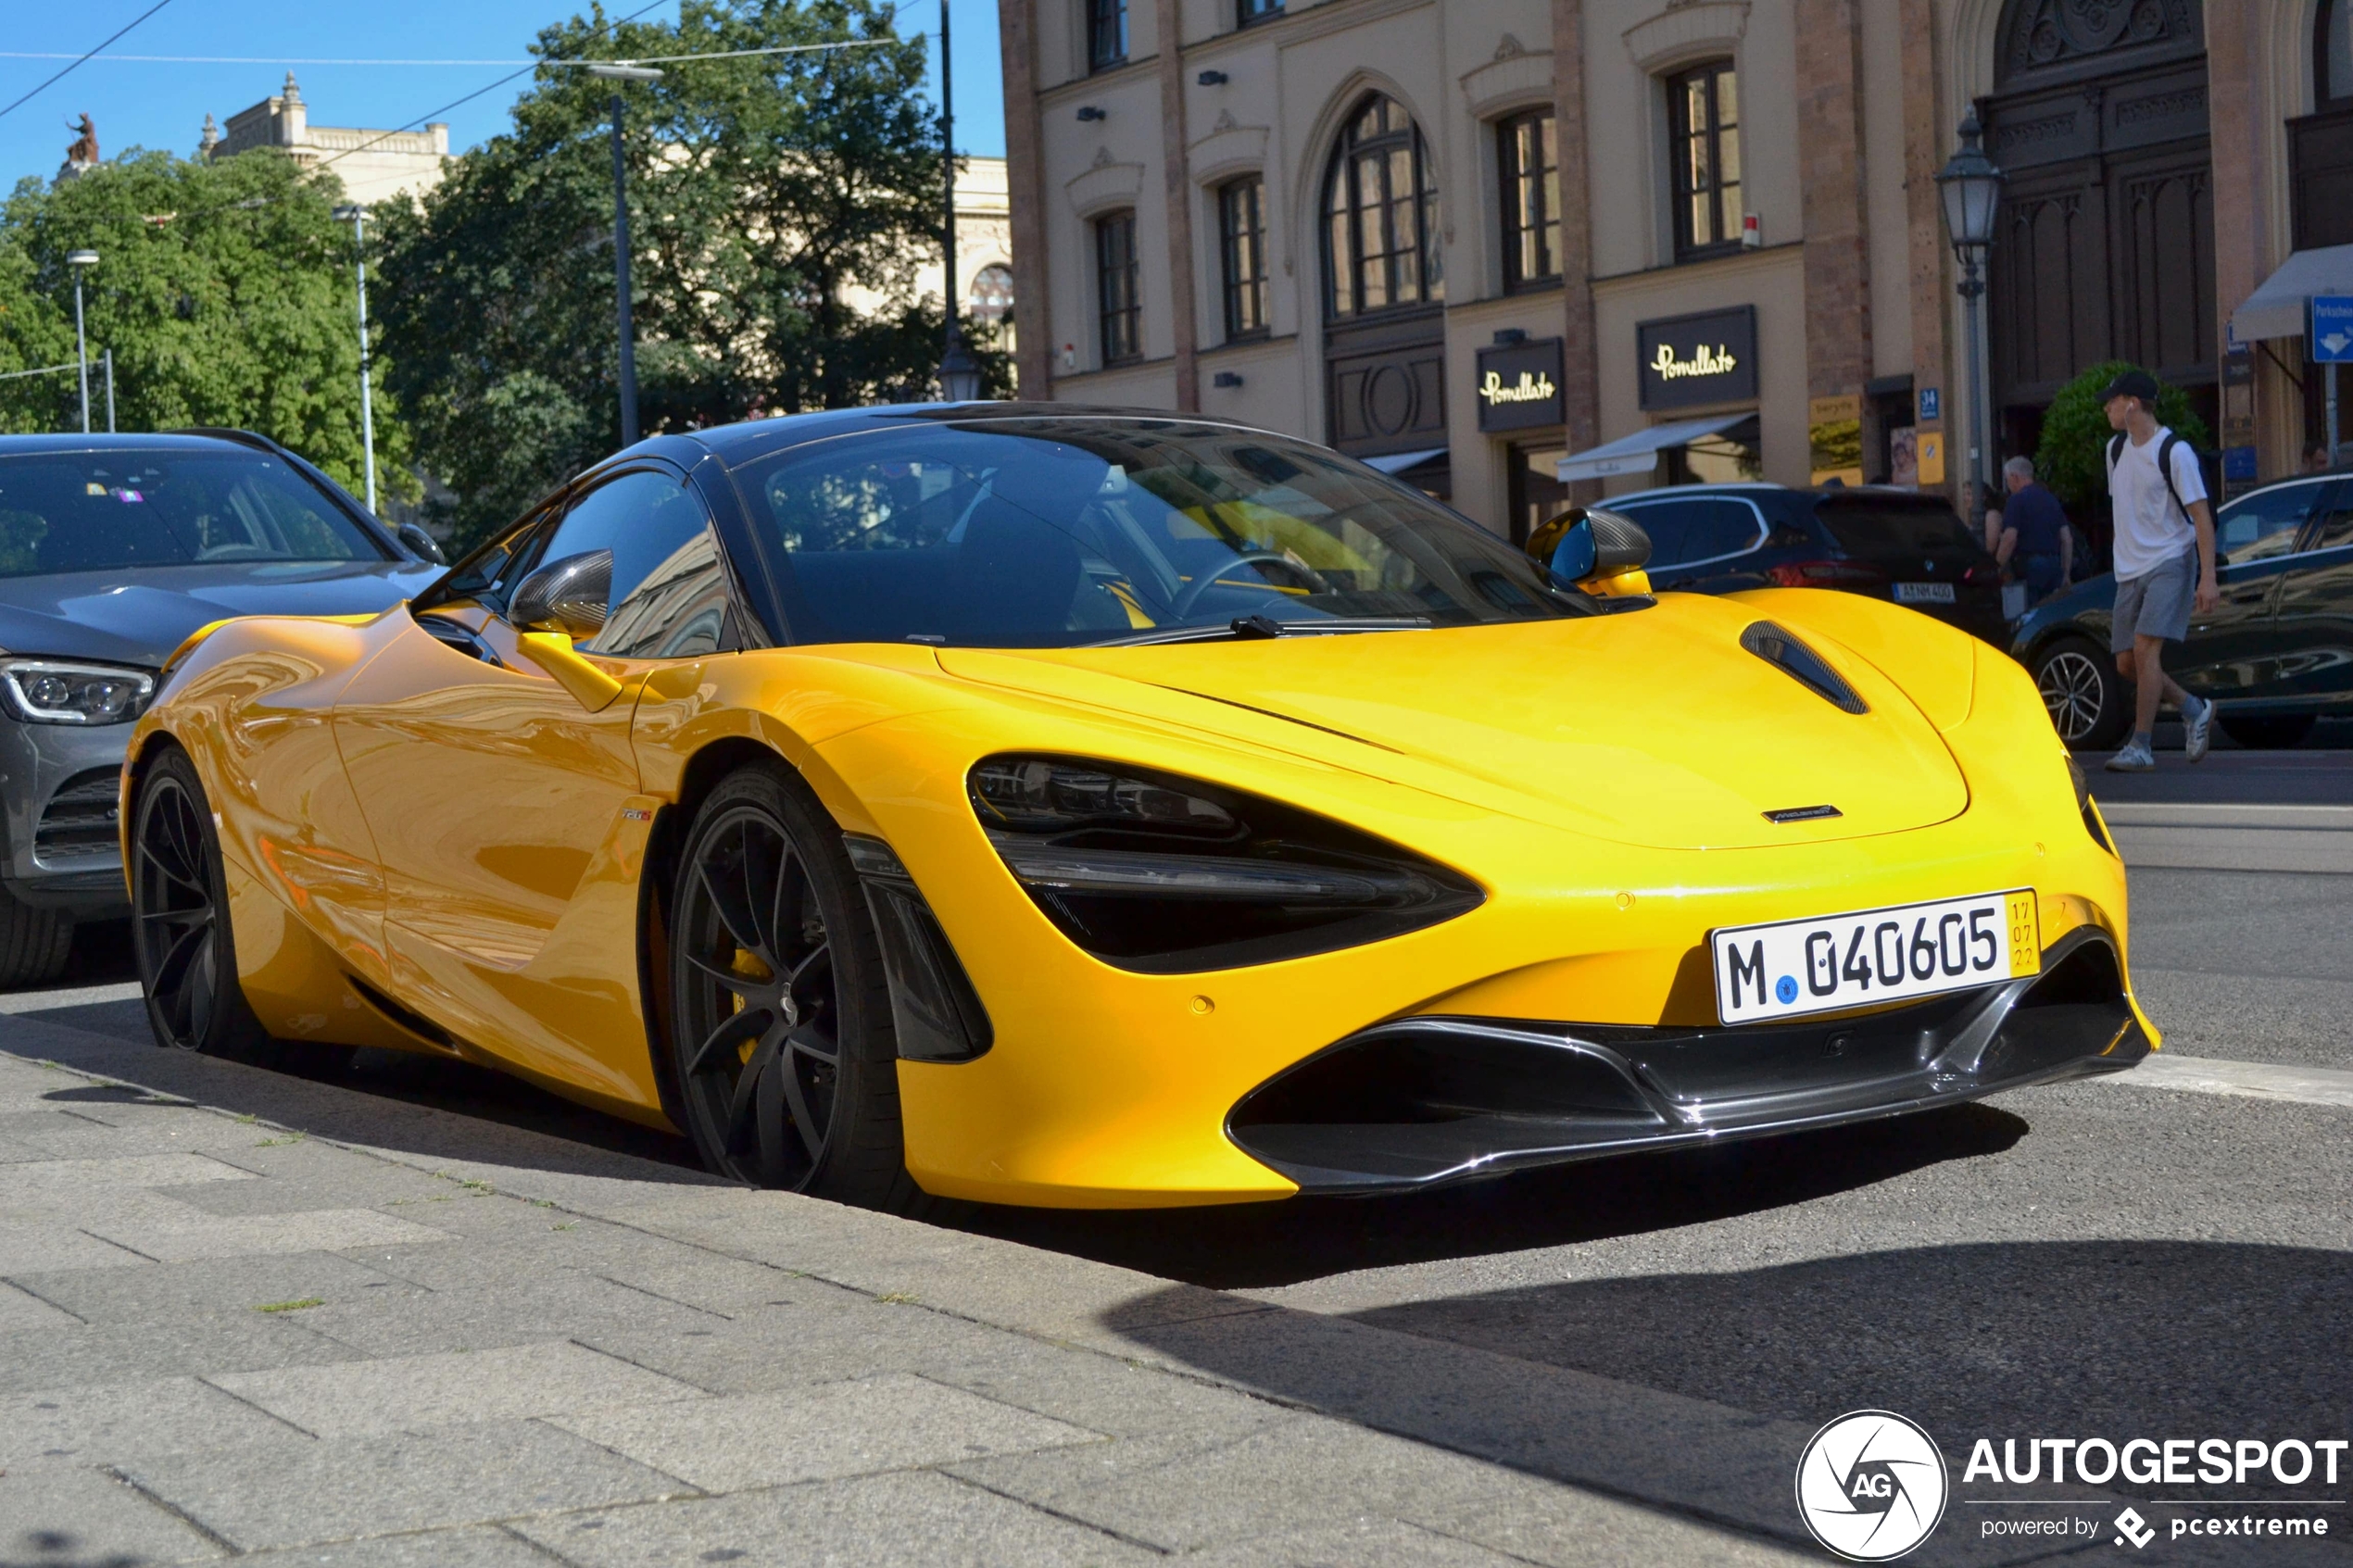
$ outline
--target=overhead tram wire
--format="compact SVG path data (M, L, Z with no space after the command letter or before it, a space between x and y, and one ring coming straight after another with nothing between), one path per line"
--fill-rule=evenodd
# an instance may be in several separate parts
M364 58L269 56L177 56L115 54L104 56L107 63L187 64L326 67L381 67L584 66L593 64L641 65L799 53L894 43L895 39L876 38L639 57L602 59L428 58ZM87 59L60 52L0 51L0 59Z
M0 118L4 118L77 69L81 65L132 31L170 4L171 0L157 0L155 4L115 32L30 91L0 109Z

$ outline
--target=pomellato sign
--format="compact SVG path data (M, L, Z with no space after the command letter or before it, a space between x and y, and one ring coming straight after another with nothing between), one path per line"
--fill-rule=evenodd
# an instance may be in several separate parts
M1755 307L1744 307L1641 322L1637 326L1642 407L1645 409L1671 409L1747 400L1757 396Z
M1561 384L1564 362L1562 339L1551 339L1493 346L1478 352L1476 387L1480 430L1486 433L1559 425L1565 419Z

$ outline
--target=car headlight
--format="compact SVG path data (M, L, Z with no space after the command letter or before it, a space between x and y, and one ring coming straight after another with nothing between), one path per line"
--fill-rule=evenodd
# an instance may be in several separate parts
M29 722L78 725L105 725L136 719L155 695L157 684L153 672L132 668L53 659L19 658L0 660L0 692L14 718Z
M1481 904L1481 890L1461 874L1371 834L1277 801L1125 765L1047 757L988 758L975 767L967 781L973 808L1006 866L1051 921L1084 950L1123 969L1151 973L1193 972L1277 961L1380 940L1452 919Z

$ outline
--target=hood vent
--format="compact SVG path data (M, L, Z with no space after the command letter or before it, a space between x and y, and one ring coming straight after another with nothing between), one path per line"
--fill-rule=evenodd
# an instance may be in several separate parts
M1741 646L1773 664L1845 712L1858 715L1869 711L1868 706L1851 685L1822 658L1788 631L1768 621L1751 623L1740 635Z

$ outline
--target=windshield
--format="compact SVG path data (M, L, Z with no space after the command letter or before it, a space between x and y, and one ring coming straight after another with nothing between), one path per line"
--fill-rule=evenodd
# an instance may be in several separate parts
M208 562L379 560L384 558L356 523L281 459L259 452L121 450L0 456L0 576L14 577L96 571L120 571Z
M1299 630L1492 623L1592 613L1588 596L1557 588L1528 557L1403 485L1324 449L1270 435L1169 420L1041 417L909 426L790 450L736 473L766 546L780 558L785 613L795 642L916 641L963 646L1040 647L1156 638L1189 628L1222 629L1249 617Z

